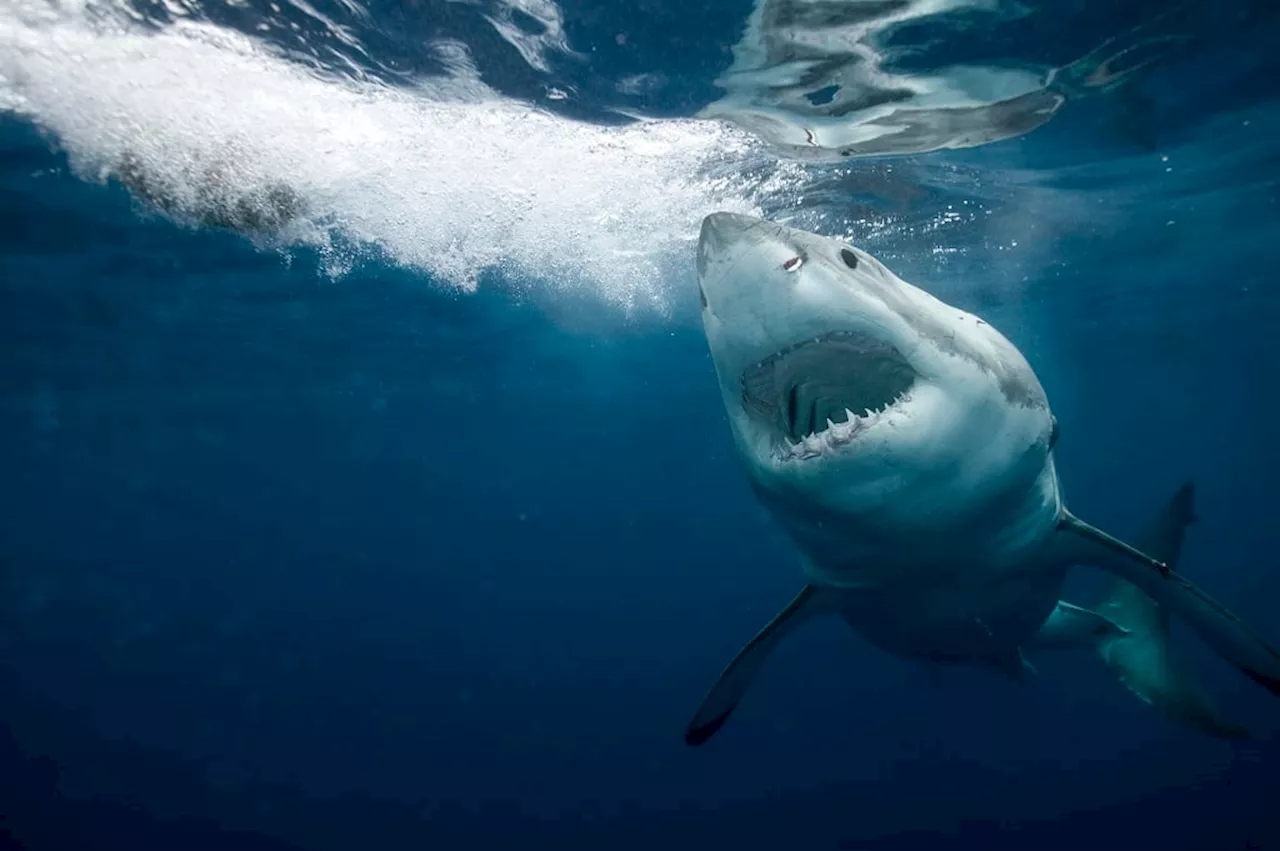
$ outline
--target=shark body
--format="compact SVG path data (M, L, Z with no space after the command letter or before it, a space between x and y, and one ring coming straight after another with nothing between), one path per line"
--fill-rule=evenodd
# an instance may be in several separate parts
M1175 571L1186 527L1194 520L1193 487L1183 486L1133 546L1093 527L1067 510L1053 459L1059 429L1042 385L1020 351L991 325L902 280L870 254L847 243L751 217L717 212L703 220L697 258L703 324L736 448L754 493L799 548L808 584L726 667L686 730L686 742L700 746L722 727L771 650L791 631L815 615L838 615L860 636L893 655L933 664L993 667L1021 681L1032 669L1024 652L1055 647L1091 646L1127 688L1175 719L1214 735L1240 737L1245 731L1223 720L1167 645L1170 613L1178 615L1225 659L1280 697L1280 655L1257 633ZM1093 610L1058 599L1067 571L1076 564L1093 565L1115 575L1112 588Z

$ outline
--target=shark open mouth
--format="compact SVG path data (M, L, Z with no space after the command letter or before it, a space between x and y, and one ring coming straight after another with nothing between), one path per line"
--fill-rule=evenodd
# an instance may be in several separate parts
M846 444L907 396L916 379L916 372L894 346L864 333L837 331L791 345L744 370L742 378L742 403L752 417L772 429L782 458L807 458L819 456L827 448Z

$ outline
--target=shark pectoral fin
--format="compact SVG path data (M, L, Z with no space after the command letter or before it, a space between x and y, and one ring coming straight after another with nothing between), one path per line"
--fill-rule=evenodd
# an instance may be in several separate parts
M1144 593L1149 602L1132 595L1131 590L1118 585L1100 610L1135 634L1144 627L1146 641L1158 642L1161 652L1150 658L1166 659L1167 627L1162 626L1161 615L1151 621L1152 602L1183 619L1211 648L1273 694L1280 698L1280 653L1246 623L1171 568L1176 563L1182 532L1194 516L1190 509L1191 492L1188 485L1171 500L1148 532L1154 539L1147 544L1157 551L1164 546L1163 559L1131 546L1082 521L1064 509L1058 532L1062 555L1071 561L1087 563L1104 569ZM1123 617L1126 608L1135 615L1131 621Z
M695 747L706 742L722 727L742 697L769 654L790 632L813 616L830 611L824 602L826 594L813 585L808 585L754 637L740 651L722 672L707 694L685 732L685 743Z
M1033 647L1039 649L1070 647L1095 647L1103 639L1116 638L1129 634L1129 630L1102 614L1060 600L1047 620L1035 637Z

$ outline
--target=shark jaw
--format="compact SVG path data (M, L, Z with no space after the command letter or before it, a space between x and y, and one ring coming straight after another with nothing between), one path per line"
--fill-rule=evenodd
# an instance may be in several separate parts
M918 373L893 345L862 331L832 331L795 343L749 366L742 374L742 408L757 427L765 430L774 456L779 462L808 461L848 447L875 427L905 413Z

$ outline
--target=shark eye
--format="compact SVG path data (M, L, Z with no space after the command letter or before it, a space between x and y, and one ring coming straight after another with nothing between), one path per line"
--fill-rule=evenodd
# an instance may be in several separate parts
M858 258L853 252L848 249L841 249L840 254L842 261L851 269L856 269L858 265Z
M793 272L799 269L803 263L803 257L796 255L782 264L783 270L787 272Z

